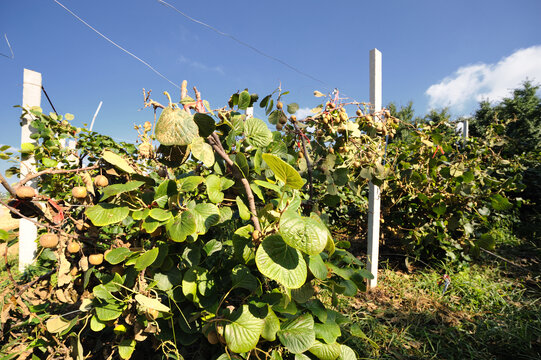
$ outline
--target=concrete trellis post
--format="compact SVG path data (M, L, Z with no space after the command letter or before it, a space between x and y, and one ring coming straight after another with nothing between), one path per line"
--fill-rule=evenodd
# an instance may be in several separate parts
M33 262L37 248L36 240L37 236L37 228L35 224L25 219L20 219L19 226L19 271L23 272L25 268ZM23 90L23 99L22 103L24 108L29 108L35 106L40 106L41 100L42 78L41 73L26 69L24 69ZM29 125L32 120L32 115L26 115L22 121L21 138L21 144L28 143L36 144L35 140L29 138L35 130ZM29 173L35 172L34 157L21 162L20 174L21 180ZM36 188L36 179L29 181L26 185Z
M253 117L253 113L254 111L253 107L249 107L245 110L246 118L248 118Z
M367 252L368 260L367 267L370 272L374 275L373 279L368 280L368 289L377 286L377 277L379 250L380 224L380 204L381 200L379 187L370 182L369 185L369 201L368 224L368 241ZM381 52L376 49L372 49L369 54L370 88L370 102L373 107L374 112L380 111L382 106L382 59Z

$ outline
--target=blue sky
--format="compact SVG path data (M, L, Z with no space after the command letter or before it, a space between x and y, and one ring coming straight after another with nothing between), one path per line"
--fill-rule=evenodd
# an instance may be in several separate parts
M356 100L368 102L368 51L377 47L383 54L383 104L393 101L401 105L413 100L417 114L423 114L430 107L450 106L454 116L471 114L478 99L488 97L496 101L527 78L541 83L541 1L464 0L454 1L427 0L361 1L190 1L168 0L170 4L189 15L258 48L323 81L323 85L185 18L155 0L58 0L104 34L148 63L177 84L186 79L191 87L195 84L214 108L225 105L230 94L245 88L265 96L282 84L282 88L291 91L285 102L298 102L303 109L319 104L312 94L315 89L326 93L335 87ZM14 53L14 59L0 55L0 144L20 146L19 111L11 106L21 104L23 67L42 72L44 85L58 112L75 114L75 124L89 123L99 102L104 102L93 129L119 139L136 140L133 125L152 119L152 110L142 110L142 88L152 89L154 100L165 102L162 92L167 89L178 100L179 91L142 64L109 43L77 20L52 0L0 0L0 53L10 56L10 50L3 37L6 33ZM43 97L42 104L45 111L51 110Z

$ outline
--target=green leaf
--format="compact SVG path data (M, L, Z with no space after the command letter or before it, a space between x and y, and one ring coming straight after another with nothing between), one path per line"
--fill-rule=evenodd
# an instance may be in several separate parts
M328 240L328 231L324 224L312 218L303 217L292 211L287 211L282 214L279 226L279 230L282 237L287 244L309 255L315 255L321 253L326 247Z
M204 234L213 226L219 223L220 219L220 212L217 206L213 204L207 203L198 203L192 210L195 220L196 226L196 230L197 234Z
M103 201L112 196L120 194L120 193L129 192L137 189L145 183L142 181L128 181L127 183L123 184L116 184L110 185L104 188L103 187L101 201Z
M244 305L232 313L229 319L231 321L225 326L224 335L228 347L232 352L241 353L247 352L255 348L259 340L259 338L263 329L265 320L254 316L249 310L248 305Z
M45 157L41 159L42 162L45 167L50 167L48 168L56 167L58 164L59 163L55 160L48 158Z
M478 240L477 241L477 245L481 248L485 249L490 250L494 249L496 244L496 240L494 236L490 232L488 233L482 234Z
M108 302L95 308L97 318L102 322L106 322L118 318L122 314L123 306L120 304Z
M159 253L159 248L156 247L148 251L146 251L138 257L136 261L134 266L135 270L140 271L141 271L154 263Z
M211 168L215 161L214 151L211 145L207 143L204 138L200 137L195 137L190 146L192 153L194 157L203 162L206 167Z
M253 291L257 288L258 284L257 278L251 274L250 270L246 266L239 264L232 269L231 278L233 288L243 288L248 290Z
M236 199L236 203L239 210L239 212L241 219L245 220L249 220L251 218L251 214L248 207L247 207L239 196L237 196Z
M304 181L296 170L290 165L285 162L281 159L274 155L270 154L263 154L262 157L267 164L275 175L276 179L280 180L290 187L294 189L300 189L304 186Z
M117 205L108 203L100 203L86 209L85 212L86 216L90 219L95 226L104 226L112 224L117 223L123 220L129 215L130 209L127 207Z
M125 259L131 255L131 251L127 248L123 247L119 247L119 248L112 249L110 252L106 253L104 257L106 261L108 261L110 264L115 265L127 260Z
M242 91L239 95L238 106L239 109L243 110L247 109L250 105L251 99L251 97L248 91L244 90L246 91Z
M187 192L191 192L195 190L198 186L200 184L205 180L202 176L188 176L188 177L180 179L179 181L180 185L180 191Z
M253 146L257 148L266 146L270 144L272 140L272 132L268 128L266 124L263 120L257 118L251 117L245 121L244 128L244 133L248 142Z
M329 344L322 343L316 340L313 345L309 350L309 352L315 355L318 359L323 360L336 360L340 356L341 352L341 345L337 343Z
M312 347L315 341L314 321L310 314L304 314L302 315L282 323L281 328L277 333L279 340L291 353L298 354L302 353Z
M212 174L207 177L205 181L207 193L210 201L214 203L219 203L223 201L224 197L224 193L221 191L222 187L222 182L220 177L216 175Z
M99 332L102 330L106 327L106 323L99 320L96 315L91 316L90 324L91 330L95 332Z
M155 132L156 138L162 145L190 145L195 138L199 137L199 129L191 114L183 109L178 108L174 109L167 107L162 112L156 124Z
M441 216L446 213L447 209L446 204L442 202L437 205L432 207L432 211L438 215L439 216Z
M152 218L159 221L166 221L172 218L173 217L172 213L168 210L161 209L159 208L154 208L150 210L149 215Z
M253 182L259 186L272 190L279 194L281 194L282 193L281 188L277 185L271 183L267 181L257 180L256 180Z
M167 203L169 198L178 193L176 181L168 179L161 183L158 187L154 196L154 200L160 207L164 207Z
M283 114L281 110L274 110L273 113L272 111L268 117L268 120L270 124L276 125L282 116L282 114Z
M340 326L333 321L328 321L323 324L321 323L314 323L314 327L316 338L324 340L326 344L331 344L336 342L337 339L341 334Z
M163 224L163 223L150 217L146 217L148 218L145 218L142 225L142 229L146 231L148 233L153 233L157 228Z
M341 360L357 360L357 357L355 353L351 348L347 346L342 344L341 346L340 355L338 359Z
M280 322L278 318L272 309L268 309L267 317L266 315L264 325L261 335L263 338L269 341L276 341L276 334L280 329Z
M259 246L256 253L256 264L260 272L264 275L280 283L286 287L292 289L301 287L306 280L307 272L306 263L303 258L301 252L287 245L279 235L271 235L263 240Z
M34 152L35 148L34 144L30 143L22 143L21 146L21 151L20 149L21 154L26 154L24 155L30 154Z
M5 241L7 241L9 238L9 233L6 231L2 229L0 229L0 240Z
M249 178L249 167L248 162L245 155L240 152L236 154L235 158L235 162L237 166L238 166L242 173L245 178Z
M328 270L320 255L316 254L317 255L313 255L309 256L308 261L308 265L311 272L316 278L320 280L324 280L326 279L328 274Z
M508 210L513 207L512 206L508 199L499 194L495 194L490 197L492 208L497 211L503 211Z
M287 105L287 110L289 114L294 114L298 111L299 107L300 106L296 103L292 103Z
M141 294L136 294L135 296L135 300L141 305L147 308L153 309L158 311L161 312L169 312L170 308L162 304L158 299L150 298Z
M207 137L215 131L216 125L214 119L208 115L207 115L203 113L195 113L194 116L194 120L198 127L199 131L199 136L205 138Z
M291 290L291 297L298 303L303 304L301 303L305 303L312 297L314 293L314 289L309 281L304 284L300 288Z
M123 359L129 359L132 355L135 349L136 345L136 340L134 339L123 339L118 346L118 348L119 356Z
M169 221L166 225L166 230L171 240L178 242L182 242L186 240L187 236L193 234L196 230L196 225L195 218L191 212L188 210L179 214L173 219Z
M124 158L117 154L107 150L106 150L101 154L102 159L110 164L123 171L131 174L135 173L135 171Z

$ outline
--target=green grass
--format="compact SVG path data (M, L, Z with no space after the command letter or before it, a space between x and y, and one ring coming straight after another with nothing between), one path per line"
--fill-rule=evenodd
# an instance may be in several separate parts
M360 358L379 359L541 359L541 292L539 281L531 281L528 276L501 270L495 265L473 265L460 270L444 269L426 269L411 274L385 269L380 275L378 288L358 296L354 308L344 299L339 305L340 310L347 312L361 328L369 339L350 338L347 342L358 354ZM444 296L437 283L445 272L451 276L452 282Z

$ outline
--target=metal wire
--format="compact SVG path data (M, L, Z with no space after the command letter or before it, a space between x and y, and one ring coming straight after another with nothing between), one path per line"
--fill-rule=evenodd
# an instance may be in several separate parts
M180 86L176 84L145 61L138 57L134 54L124 48L106 36L86 22L57 0L52 0L63 8L78 20L95 32L103 38L118 48L131 56L137 60L142 63L150 69L155 73L170 83L177 88L180 89Z

